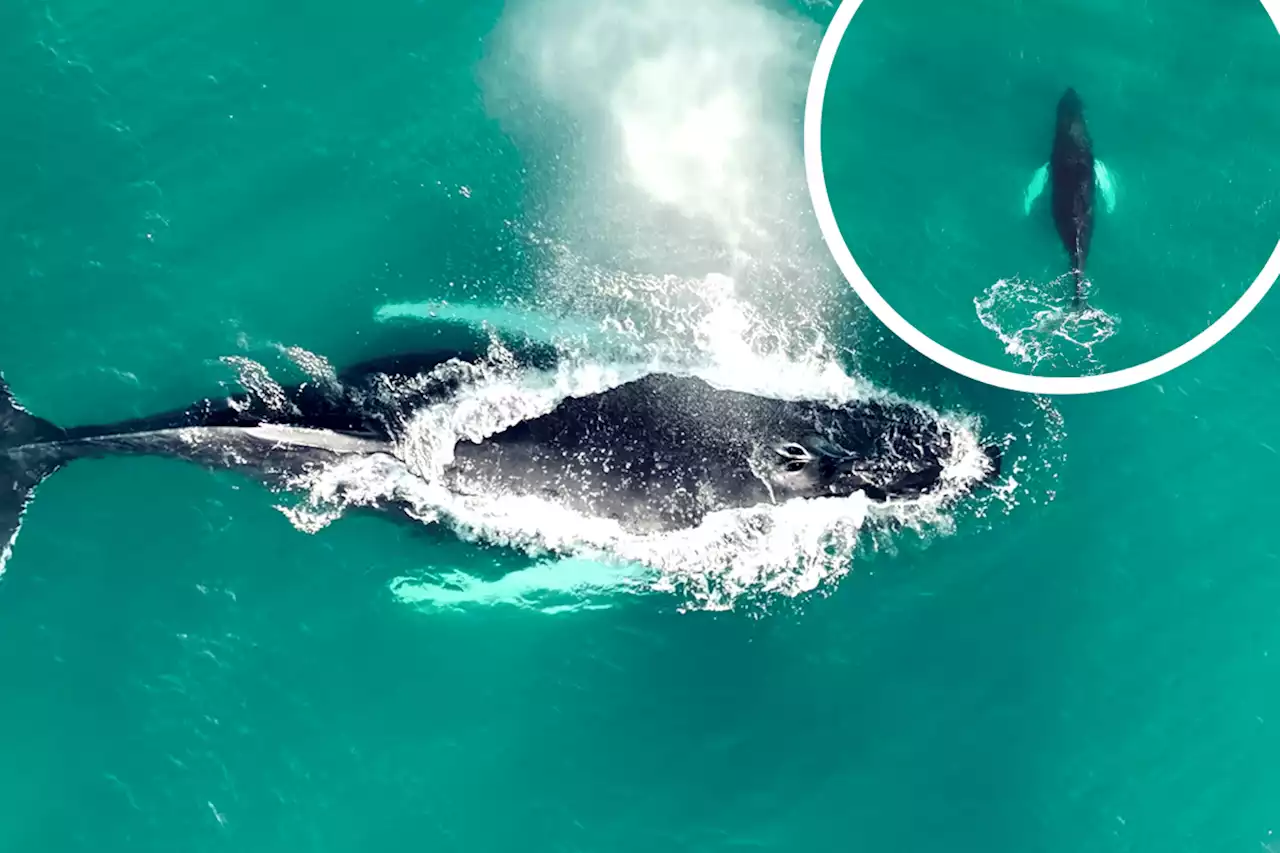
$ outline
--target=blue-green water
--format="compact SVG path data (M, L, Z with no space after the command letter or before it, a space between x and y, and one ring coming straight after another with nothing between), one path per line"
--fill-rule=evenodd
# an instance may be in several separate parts
M764 594L728 613L682 612L679 595L604 596L613 607L547 614L503 595L452 608L430 607L430 580L453 570L487 581L523 577L532 560L519 552L354 513L311 535L295 530L258 485L169 460L119 459L72 464L42 485L0 584L0 847L10 850L936 850L1257 850L1277 827L1280 569L1270 489L1279 474L1274 298L1201 359L1139 388L1045 405L958 379L915 355L865 316L826 258L805 197L798 122L810 63L830 8L763 9L748 3L380 3L289 7L238 1L204 9L17 0L0 8L6 143L0 147L0 368L30 410L64 424L102 422L183 405L235 378L221 356L275 359L274 345L301 346L341 364L458 335L421 321L379 322L383 305L446 299L484 305L519 297L558 312L632 309L653 336L680 344L696 337L651 276L731 271L772 330L825 331L855 351L849 366L902 394L983 416L989 434L1015 436L1013 506L977 497L954 511L955 529L865 539L852 572L799 599ZM1031 108L990 168L1009 178L985 198L1015 211L1045 123ZM1145 301L1125 296L1115 343L1143 353ZM973 300L967 284L935 306L940 326ZM1253 259L1261 237L1197 256ZM1233 149L1241 168L1266 159L1264 139ZM1225 309L1230 282L1196 306L1200 316ZM881 155L885 170L906 174L893 159L919 153L893 145ZM910 91L921 83L899 69L878 84ZM1158 87L1132 51L1133 88ZM1123 268L1117 235L1095 249ZM1156 172L1121 199L1118 223ZM1019 90L1038 91L1060 82L1049 72ZM941 262L924 247L906 270ZM1027 236L1029 252L1053 250L1052 239ZM1274 210L1270 185L1258 184L1256 203ZM944 60L937 44L908 66Z

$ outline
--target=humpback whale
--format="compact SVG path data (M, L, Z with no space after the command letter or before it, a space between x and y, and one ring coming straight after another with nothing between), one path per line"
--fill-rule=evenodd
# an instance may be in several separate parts
M591 516L612 518L631 532L647 533L696 526L709 512L802 498L849 495L860 491L873 501L919 496L939 486L954 437L945 425L914 405L866 401L851 404L782 400L715 388L701 378L655 373L598 394L564 400L552 413L522 422L480 443L459 442L445 480L455 493L504 493L542 496ZM999 473L999 448L988 447L989 477Z
M1049 182L1052 214L1058 235L1068 256L1075 285L1073 307L1080 310L1085 306L1084 273L1093 233L1095 190L1101 193L1108 212L1115 207L1115 185L1104 163L1093 155L1092 142L1085 119L1083 101L1073 88L1068 87L1058 102L1050 159L1035 172L1024 197L1024 213L1029 214L1033 204Z
M492 490L543 497L588 514L616 518L623 528L638 533L695 527L708 512L800 498L846 496L862 490L872 500L918 495L938 487L954 437L945 425L914 405L877 402L786 401L718 389L700 379L658 372L590 396L568 398L546 414L520 423L481 441L460 440L444 473L444 485L459 494L490 494ZM181 410L104 425L61 427L26 411L0 378L0 570L11 552L26 508L41 481L74 460L122 454L174 456L216 470L235 470L277 490L288 490L297 477L350 457L397 456L397 440L408 417L426 403L447 401L461 388L462 379L417 383L411 396L380 394L397 377L422 377L446 361L469 362L464 353L440 352L391 357L357 365L328 382L308 382L277 389L278 394L241 393L222 399L206 398ZM408 521L404 499L390 495L376 508ZM988 479L1000 473L1000 450L987 447Z

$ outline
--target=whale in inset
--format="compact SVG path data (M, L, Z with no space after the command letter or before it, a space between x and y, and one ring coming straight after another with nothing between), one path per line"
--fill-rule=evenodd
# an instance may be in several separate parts
M909 403L788 401L719 389L700 379L669 374L651 374L600 393L565 399L549 413L517 424L481 441L459 440L443 474L444 485L456 494L519 494L543 497L590 516L614 518L625 531L648 533L696 526L710 512L802 498L845 496L861 491L876 501L922 494L939 487L955 437L945 423ZM0 379L0 571L10 555L25 509L42 480L74 460L113 455L158 455L185 459L211 469L239 471L277 490L292 490L299 477L352 457L396 456L404 423L425 405L450 401L463 385L462 379L415 383L412 395L387 395L391 377L422 377L447 360L468 361L461 353L444 352L398 356L358 365L328 382L308 382L267 393L244 393L222 400L204 399L182 410L100 426L60 427L23 409ZM390 494L373 507L408 521L407 500ZM988 479L1000 473L1000 449L986 448Z
M1085 119L1083 102L1076 91L1069 87L1059 99L1050 159L1035 172L1024 196L1024 214L1030 214L1033 205L1048 183L1050 187L1052 216L1061 242L1068 255L1075 284L1073 307L1080 309L1085 305L1085 268L1093 235L1095 190L1101 194L1108 213L1115 208L1115 184L1105 164L1093 154L1092 142Z

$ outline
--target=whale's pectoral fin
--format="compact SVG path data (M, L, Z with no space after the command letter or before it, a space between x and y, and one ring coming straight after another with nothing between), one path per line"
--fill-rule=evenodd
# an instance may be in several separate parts
M1032 207L1037 198L1042 194L1048 180L1049 163L1045 163L1034 173L1025 193L1024 202L1024 215L1029 215Z
M538 344L553 345L567 337L586 337L593 340L606 338L608 333L601 330L599 324L584 320L555 317L532 310L511 308L501 305L464 302L439 301L412 303L390 303L382 305L375 313L375 319L381 322L414 319L432 323L461 325L476 330L490 329L506 337L526 340Z
M1107 211L1110 212L1114 210L1116 203L1116 189L1114 179L1104 163L1100 160L1094 160L1094 171L1097 187L1103 198Z

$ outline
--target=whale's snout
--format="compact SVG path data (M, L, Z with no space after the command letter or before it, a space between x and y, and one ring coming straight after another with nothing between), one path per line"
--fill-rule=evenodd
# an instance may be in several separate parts
M1060 118L1069 119L1080 115L1083 111L1083 101L1079 95L1073 87L1068 87L1061 97L1058 106L1058 113Z

